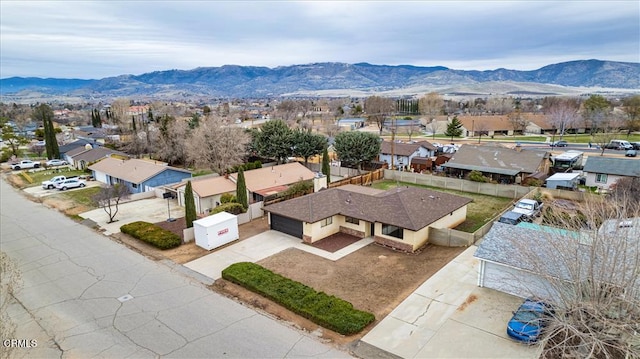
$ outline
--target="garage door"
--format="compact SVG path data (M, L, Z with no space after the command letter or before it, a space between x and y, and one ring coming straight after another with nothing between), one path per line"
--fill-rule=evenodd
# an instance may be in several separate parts
M302 238L303 230L303 226L301 221L296 220L271 213L271 229L285 233L294 236L298 238Z
M554 292L554 288L550 286L548 282L541 277L527 271L486 261L482 261L484 277L481 281L481 287L490 288L524 298L532 296L543 298L553 297Z

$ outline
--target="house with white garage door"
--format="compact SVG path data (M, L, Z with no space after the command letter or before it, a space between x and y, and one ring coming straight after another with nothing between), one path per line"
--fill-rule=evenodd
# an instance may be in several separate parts
M474 256L480 260L478 282L479 286L493 289L521 297L534 297L552 299L572 286L563 286L565 282L584 280L590 277L586 271L591 268L596 273L600 273L615 285L626 287L625 280L631 276L625 272L638 267L620 260L614 264L600 261L592 262L592 253L600 253L595 257L611 259L615 256L632 260L640 255L637 242L640 237L640 218L631 220L606 220L598 231L573 231L528 223L522 223L517 226L496 222L482 240ZM640 295L640 284L636 281L633 293ZM622 246L614 247L611 243L629 243ZM600 265L607 265L606 269L602 269Z
M430 228L453 228L466 220L467 206L472 200L470 198L414 187L399 187L384 191L360 186L349 185L324 190L264 207L264 211L269 213L270 228L302 239L308 243L313 243L336 233L342 232L362 238L371 237L378 243L408 252L413 252L425 245L428 241Z
M129 189L131 193L140 193L150 191L157 187L163 186L169 184L179 182L184 179L193 177L191 172L187 170L169 166L164 162L136 159L129 159L127 160L108 157L90 166L89 169L93 171L94 178L98 181L109 185L113 185L119 183L126 185Z

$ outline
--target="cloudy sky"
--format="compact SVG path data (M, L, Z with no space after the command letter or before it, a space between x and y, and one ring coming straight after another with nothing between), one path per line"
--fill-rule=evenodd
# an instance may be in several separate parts
M444 66L455 69L480 70L503 68L522 70L533 70L549 64L572 60L587 59L640 62L640 2L636 0L608 1L571 0L499 1L334 1L140 1L63 1L1 0L0 5L0 77L25 76L72 78L95 78L173 69L188 69L229 64L275 67L316 62L334 62L429 66Z

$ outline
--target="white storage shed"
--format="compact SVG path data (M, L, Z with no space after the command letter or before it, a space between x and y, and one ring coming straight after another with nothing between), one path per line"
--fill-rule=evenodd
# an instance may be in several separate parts
M196 245L208 250L211 250L231 242L238 239L239 237L237 216L226 212L222 212L194 221L193 223L194 233Z

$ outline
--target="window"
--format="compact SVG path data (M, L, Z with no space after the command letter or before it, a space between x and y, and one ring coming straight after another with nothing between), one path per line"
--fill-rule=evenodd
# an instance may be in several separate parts
M332 224L332 217L327 217L329 218L326 218L322 220L321 221L321 227L324 227L329 225Z
M137 189L138 188L138 184L134 183L132 183L132 187Z
M359 220L356 218L350 217L346 216L348 217L345 217L345 222L347 223L356 224L354 225L359 225Z
M387 224L382 224L382 233L386 235L387 235L401 239L403 239L403 229L396 226L391 225Z
M607 174L596 174L596 177L595 182L598 183L606 183L607 181Z

